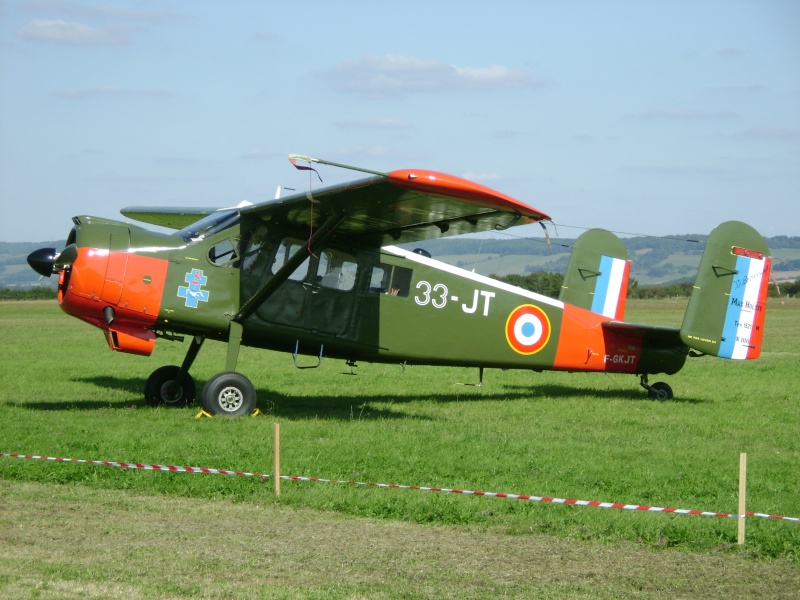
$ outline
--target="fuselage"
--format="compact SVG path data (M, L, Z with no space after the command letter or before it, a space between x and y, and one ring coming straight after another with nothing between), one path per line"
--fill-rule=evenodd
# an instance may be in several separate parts
M312 254L243 320L242 343L255 347L361 361L530 369L630 373L674 373L684 366L686 347L673 345L664 346L603 326L608 317L442 263L422 253L397 247L372 247L335 238ZM59 273L59 302L63 310L103 330L110 349L142 355L151 354L157 337L197 336L227 341L231 324L242 304L258 292L307 241L307 234L264 221L242 230L235 213L223 212L175 234L160 234L126 223L78 216L67 243L77 245L77 258Z

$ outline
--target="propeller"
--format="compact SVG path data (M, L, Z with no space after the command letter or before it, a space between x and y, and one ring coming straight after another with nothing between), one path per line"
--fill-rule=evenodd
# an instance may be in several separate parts
M35 251L28 255L27 261L32 269L44 277L49 277L53 272L58 272L64 268L72 265L72 264L78 256L78 251L77 247L74 243L67 246L58 254L55 248L42 248Z

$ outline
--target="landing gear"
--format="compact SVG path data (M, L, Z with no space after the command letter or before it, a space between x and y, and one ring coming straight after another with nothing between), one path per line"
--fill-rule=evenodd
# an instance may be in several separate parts
M640 385L648 391L648 398L655 399L662 401L671 400L673 397L673 392L671 387L665 382L657 382L652 385L648 384L648 376L645 374L641 376Z
M239 416L252 413L256 406L257 396L253 384L243 375L234 371L227 371L218 374L211 378L205 385L202 392L202 405L204 410L212 415Z
M256 407L257 395L254 387L248 378L235 371L241 339L242 327L240 323L231 322L226 361L226 370L212 377L205 385L201 394L202 409L213 416L219 415L234 416L252 414ZM184 406L194 401L196 396L195 383L189 371L203 344L204 338L196 335L192 341L186 356L181 366L165 366L154 371L148 379L145 386L145 398L148 405L153 406L163 405Z
M206 382L201 395L201 400L204 411L212 415L239 416L253 413L256 407L257 397L254 386L247 377L235 371L243 330L241 323L232 320L230 327L226 360L226 370L216 375Z
M180 367L172 365L160 367L153 372L147 380L144 390L146 403L150 406L157 406L161 405L182 407L195 402L196 396L196 386L192 377L189 373L189 369L197 356L204 340L201 336L193 339L183 363Z
M153 372L147 380L145 386L145 401L150 406L157 406L162 405L182 407L195 401L196 389L194 380L188 373L184 373L182 377L178 377L181 369L177 366L171 365L161 367Z

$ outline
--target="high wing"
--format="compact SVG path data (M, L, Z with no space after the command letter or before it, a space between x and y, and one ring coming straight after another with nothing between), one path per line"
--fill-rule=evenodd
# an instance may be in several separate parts
M337 227L336 235L361 242L381 245L410 242L438 237L505 228L550 219L547 215L511 197L481 185L453 176L426 170L400 170L382 174L374 174L366 178L288 196L240 209L242 220L258 219L289 229L316 229L329 218L344 217Z
M243 220L260 220L292 230L314 230L331 217L344 217L338 224L336 235L362 242L380 245L403 243L439 237L506 228L551 219L547 215L511 197L476 183L454 176L427 170L406 169L383 173L368 171L369 177L271 200L254 205L247 203L225 209L203 208L181 208L127 207L120 210L124 216L146 223L176 229L181 229L218 210L238 209ZM360 169L315 159L308 160L364 171Z

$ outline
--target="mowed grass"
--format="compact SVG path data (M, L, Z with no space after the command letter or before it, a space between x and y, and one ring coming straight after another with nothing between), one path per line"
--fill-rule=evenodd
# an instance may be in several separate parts
M325 360L319 369L295 370L290 355L243 348L238 369L252 379L259 394L262 417L194 419L199 408L155 409L144 406L141 389L149 373L160 365L181 363L186 345L161 341L150 359L109 352L100 331L65 315L52 303L0 303L2 346L0 377L0 452L38 454L73 458L193 466L272 473L272 423L281 423L283 474L467 489L737 513L739 452L748 452L748 511L800 517L800 415L796 406L800 367L800 304L796 300L770 301L762 359L745 363L710 358L692 359L678 375L662 378L672 384L677 398L668 402L649 401L634 376L488 370L480 388L476 369L412 367L360 364L352 374L342 361ZM748 518L746 546L736 547L736 520L626 511L337 484L283 482L281 497L272 496L272 484L251 478L147 472L96 466L1 458L2 495L17 494L21 483L49 486L60 484L154 499L152 505L162 508L165 497L195 498L201 508L215 501L261 507L322 511L399 523L466 526L470 530L535 542L544 534L578 544L607 544L659 550L669 548L736 555L737 560L777 559L795 574L800 553L800 523ZM685 301L630 303L627 320L679 326ZM224 366L224 344L207 343L192 371L199 387ZM324 595L349 595L379 590L368 587L325 588ZM214 515L196 514L197 528L214 529ZM458 575L451 575L442 595L459 595ZM409 583L411 596L429 593ZM492 593L534 588L500 587ZM800 592L795 576L788 591ZM176 554L186 537L176 536ZM59 505L64 493L50 491ZM157 586L154 595L174 593Z

